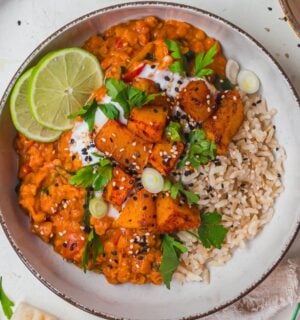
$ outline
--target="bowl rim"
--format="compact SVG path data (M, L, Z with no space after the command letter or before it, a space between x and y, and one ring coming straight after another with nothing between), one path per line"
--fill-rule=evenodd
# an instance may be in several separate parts
M283 69L270 52L258 41L244 30L228 20L208 11L189 5L179 3L159 1L136 1L138 2L121 3L105 7L92 11L77 18L66 24L58 29L50 35L35 48L26 58L21 64L9 82L0 101L0 117L4 107L8 100L12 88L18 78L25 69L30 61L49 43L58 36L68 29L85 20L96 15L114 10L134 7L159 6L187 10L214 18L229 26L237 31L257 46L268 56L278 69L286 81L293 94L296 102L300 108L300 98L293 84ZM23 254L15 242L6 224L1 209L0 211L0 223L4 232L12 247L20 259L31 273L45 286L54 293L65 301L78 308L93 315L102 317L109 320L132 320L129 318L120 318L103 312L99 312L85 306L57 289L35 270L35 269ZM274 270L288 251L300 230L300 219L293 234L286 244L279 257L260 278L236 297L206 312L192 315L187 317L181 318L181 320L195 320L210 315L223 309L234 303L246 295L254 289L268 277Z
M293 30L296 34L299 38L300 36L300 23L296 18L292 11L288 1L286 0L279 0L279 3L284 14Z

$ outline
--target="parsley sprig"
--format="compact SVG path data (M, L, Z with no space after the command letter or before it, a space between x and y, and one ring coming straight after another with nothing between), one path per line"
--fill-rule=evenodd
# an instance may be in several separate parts
M216 151L216 147L215 143L207 139L205 133L202 129L197 129L190 132L189 137L189 144L188 149L185 155L182 159L178 164L179 169L180 168L184 167L187 163L191 164L196 169L202 164L207 164L211 160L215 159Z
M121 80L119 80L112 78L107 78L105 84L107 89L107 93L112 99L114 101L120 104L123 108L125 117L128 118L133 107L140 107L148 103L154 99L158 94L153 94L147 95L146 91L143 91L127 84Z
M211 69L205 67L209 66L214 60L214 58L217 53L217 46L215 42L214 45L205 53L206 52L201 52L196 56L195 61L195 73L198 77L202 78L205 76L213 74L214 71Z
M170 194L171 198L175 199L181 194L185 197L189 205L190 204L196 204L199 202L200 198L198 195L190 191L186 190L181 182L177 182L174 184L173 184L168 180L166 180L164 184L164 191L170 191Z
M89 130L90 131L94 130L95 119L95 115L98 108L103 112L108 119L118 119L119 117L119 110L111 103L102 104L98 104L96 100L94 99L89 102L79 110L77 112L73 113L68 116L69 119L74 119L78 116L81 116L86 123L88 124Z
M181 130L181 125L177 122L170 121L170 122L166 128L165 129L165 134L167 138L168 139L173 142L184 141L184 139Z
M200 240L204 247L210 249L208 248L214 247L220 249L228 231L228 229L221 225L221 221L222 215L216 212L207 212L201 215L201 225L198 229L198 235L193 232L189 231L188 232L199 240Z
M92 255L92 261L94 265L96 263L96 259L98 255L103 254L104 250L103 245L101 242L99 235L97 234L96 233L94 229L92 229L89 234L84 250L84 252L82 258L82 265L84 272L86 272L89 260L91 255Z
M178 73L183 76L186 75L187 63L187 61L186 56L181 53L180 47L176 41L168 39L167 40L166 38L165 43L167 46L167 47L171 53L171 56L175 59L177 59L169 66L169 70L173 72L174 73Z
M80 185L85 188L92 187L96 191L102 190L112 178L112 172L113 168L110 160L106 158L101 158L97 164L94 164L83 167L76 172L70 179L70 183L73 185Z
M13 314L12 308L14 305L14 304L8 297L5 293L3 288L2 285L2 277L0 277L0 300L3 312L8 319L12 319L11 318Z
M167 234L166 233L163 237L162 246L162 261L159 270L163 278L163 280L167 288L170 289L170 284L172 277L173 273L177 270L179 263L179 258L181 254L188 251L186 247L180 242L176 240L171 236Z

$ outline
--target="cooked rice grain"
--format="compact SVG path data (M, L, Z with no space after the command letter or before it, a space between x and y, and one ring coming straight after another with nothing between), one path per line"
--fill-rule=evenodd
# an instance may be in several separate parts
M179 267L174 277L180 282L189 281L200 281L209 282L209 266L220 266L228 261L237 247L245 248L247 240L253 239L263 227L272 218L274 211L274 202L283 189L281 178L284 172L283 165L286 156L283 148L279 146L275 134L276 130L272 123L272 119L276 113L276 110L267 110L266 101L258 96L250 97L244 96L245 108L245 121L229 147L228 155L218 157L221 164L212 162L200 168L198 177L194 178L192 190L200 195L201 199L199 207L201 212L210 211L217 211L222 214L222 222L229 230L224 243L221 249L206 249L192 236L185 232L180 232L178 236L188 249L188 253L182 254ZM251 105L260 100L257 105Z

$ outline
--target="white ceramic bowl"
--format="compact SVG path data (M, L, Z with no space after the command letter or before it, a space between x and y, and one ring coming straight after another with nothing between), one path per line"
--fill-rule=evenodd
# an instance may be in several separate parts
M299 170L300 148L300 138L299 131L300 117L299 100L290 82L282 70L266 50L252 38L239 28L212 14L188 6L165 3L138 2L110 7L91 13L72 22L55 33L43 42L26 60L19 69L9 85L1 101L0 136L0 219L4 230L11 244L21 259L34 275L50 289L69 302L91 313L111 319L125 318L130 319L195 319L214 312L231 303L252 289L269 274L287 250L299 229L300 213L300 175ZM107 283L104 277L90 272L85 274L73 265L66 262L52 250L51 246L45 244L28 230L28 217L19 209L14 188L17 183L17 157L13 148L15 132L9 116L8 99L9 93L15 81L23 71L31 66L48 51L69 46L80 46L91 35L102 31L115 24L132 19L141 18L152 14L163 19L176 19L186 21L205 30L209 35L221 41L226 55L240 62L242 66L256 72L262 82L262 93L267 99L269 106L279 109L275 121L279 141L285 147L287 154L284 181L285 190L276 203L275 215L272 220L254 240L249 242L246 249L236 251L233 258L225 266L211 269L211 284L191 283L182 286L173 282L170 292L163 286L144 285L138 286L129 284L114 286Z

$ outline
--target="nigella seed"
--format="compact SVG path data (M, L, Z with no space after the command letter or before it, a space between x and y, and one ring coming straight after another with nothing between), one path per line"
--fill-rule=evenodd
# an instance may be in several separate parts
M170 81L170 77L169 76L165 76L164 78L166 81Z
M184 83L180 80L178 80L177 83L181 85L182 84Z
M155 65L151 65L151 67L153 70L156 66Z
M87 163L89 161L89 157L91 156L87 156L84 158Z
M109 138L110 142L113 143L113 139L111 138Z
M67 248L67 243L65 242L63 242L63 247L66 248Z
M258 104L259 104L263 101L261 100L259 100L255 103Z
M133 196L133 200L136 201L138 198L135 196Z
M75 143L75 140L72 138L71 137L70 143L73 144Z
M129 161L126 157L125 161L128 165L129 163Z
M281 178L281 174L279 173L277 174L278 178Z
M179 92L179 88L177 87L175 87L175 91L178 92Z

